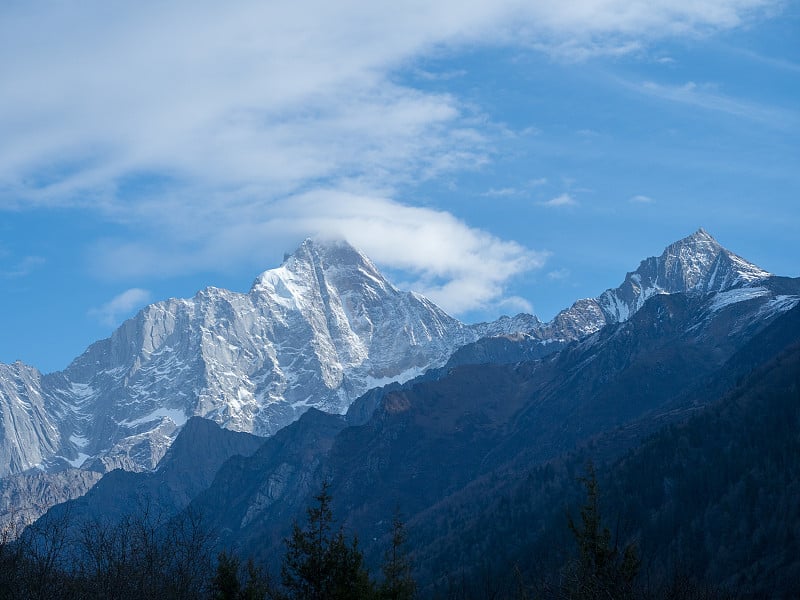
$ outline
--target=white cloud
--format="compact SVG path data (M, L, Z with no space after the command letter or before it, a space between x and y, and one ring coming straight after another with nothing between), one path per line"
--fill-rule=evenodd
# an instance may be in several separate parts
M541 206L552 208L573 207L578 205L578 203L569 193L564 193L547 201L544 201L537 203Z
M144 2L109 5L98 0L75 4L4 3L0 13L0 77L10 83L0 97L0 188L14 193L3 194L2 204L21 197L24 202L85 202L114 196L126 177L150 172L217 186L261 185L271 193L292 191L322 177L403 175L432 163L460 167L474 160L474 139L464 139L466 109L453 97L420 91L393 83L392 72L441 47L456 49L467 43L532 45L550 52L588 56L594 53L625 52L660 37L736 26L753 11L775 4L764 0L583 0L579 2L461 1L375 3L358 0L334 3L311 0L289 3Z
M382 267L403 272L409 279L398 284L423 293L448 311L456 314L483 307L500 299L510 279L527 270L540 268L548 257L546 252L530 250L514 242L501 240L481 230L470 227L450 213L432 208L408 206L386 198L333 190L317 190L272 202L255 201L248 206L243 201L236 212L229 212L225 203L214 206L208 204L194 214L184 209L172 214L183 214L183 235L179 238L172 237L168 244L155 239L132 243L107 239L93 254L96 268L122 278L133 278L156 274L173 275L200 264L208 268L220 268L233 263L251 265L255 270L275 263L275 258L307 236L344 238L361 249ZM168 221L172 210L154 204L152 218L156 222Z
M43 257L35 256L25 256L18 262L6 270L1 272L4 277L11 278L25 277L35 270L43 266L46 261ZM0 256L4 256L5 252L0 252Z
M420 78L427 81L446 81L463 77L467 75L467 71L463 69L459 69L450 71L438 72L432 72L420 69L414 71L415 75Z
M547 273L547 277L551 280L558 281L565 280L569 278L571 274L569 270L565 268L562 268L551 271Z
M131 312L141 307L150 301L151 295L149 291L139 288L131 288L116 296L108 302L100 307L89 309L89 315L105 325L112 326L118 325L121 318L128 316Z
M516 188L508 187L502 188L492 188L482 194L483 196L492 197L505 197L518 195L522 192Z
M756 121L776 127L783 128L790 125L796 125L800 120L797 112L791 111L725 95L719 91L716 84L706 82L700 84L690 81L680 85L666 85L650 81L646 81L640 84L624 84L641 93L664 100L693 106L706 110L723 113L734 116Z
M518 296L510 296L499 303L498 308L514 314L515 313L521 313L534 314L534 308L532 304L525 299Z
M636 204L651 204L655 202L654 198L644 195L636 195L631 197L629 201Z

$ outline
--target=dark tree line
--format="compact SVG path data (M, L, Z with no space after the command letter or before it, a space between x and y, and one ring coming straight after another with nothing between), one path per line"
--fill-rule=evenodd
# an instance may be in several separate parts
M30 526L16 540L6 539L0 546L0 598L52 599L57 598L109 598L123 600L138 600L157 597L181 599L197 598L197 590L203 589L212 565L210 549L212 539L196 515L187 512L179 518L164 519L145 512L123 518L118 524L110 525L99 520L86 523L79 531L75 531L67 513L57 516L47 515Z
M295 523L291 536L286 541L279 582L251 559L244 562L235 553L224 551L213 557L214 537L204 528L201 518L189 512L172 519L151 515L146 508L112 525L99 520L83 524L76 532L67 512L55 517L49 515L33 524L16 540L10 530L0 532L0 600L26 598L37 600L69 599L140 600L148 598L179 599L252 600L409 600L415 597L416 587L411 575L411 563L406 553L404 525L399 515L395 515L390 546L387 550L380 580L371 578L355 535L349 536L334 521L331 509L331 496L326 482L315 499L317 503L307 509L307 520L304 526Z
M141 512L110 527L98 521L83 525L78 536L70 535L69 515L38 521L15 541L6 533L0 540L0 598L141 600L145 598L239 600L410 600L418 596L404 523L397 511L392 522L391 541L385 551L379 579L370 576L355 533L351 537L333 518L329 488L326 482L307 511L305 524L295 523L291 534L285 541L285 550L278 579L258 564L225 550L213 557L213 539L197 516L190 513L168 520ZM618 530L613 535L601 513L600 488L591 462L582 477L578 477L585 496L577 518L567 515L564 529L572 538L573 550L545 577L527 578L517 565L507 564L505 570L487 567L478 577L454 570L445 573L447 585L443 590L425 590L425 596L448 599L583 600L598 598L629 600L668 598L676 600L713 600L734 597L714 587L699 584L693 577L675 572L670 580L655 587L642 579L637 545L629 541L621 544Z

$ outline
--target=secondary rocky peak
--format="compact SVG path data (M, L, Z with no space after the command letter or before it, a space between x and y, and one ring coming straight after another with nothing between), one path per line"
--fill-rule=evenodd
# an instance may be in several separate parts
M694 233L668 245L664 250L660 256L661 259L672 259L677 260L690 258L698 256L714 256L720 252L723 248L713 236L701 227Z
M686 237L685 240L689 240L693 239L698 240L709 240L714 242L718 244L715 238L701 226L698 230L689 236Z
M719 254L724 248L708 233L701 227L697 232L668 246L656 262L656 270L660 271L657 278L665 291L687 291L698 285L708 272ZM651 275L652 268L644 260L638 271L642 271L646 275Z
M570 340L598 330L607 324L625 321L642 307L647 300L656 294L691 293L711 293L757 285L771 274L726 249L708 232L702 227L690 235L671 244L658 256L650 257L642 261L636 270L627 274L625 279L619 287L607 290L597 298L580 300L571 307L558 314L552 322L543 327L539 334L549 338Z
M668 246L658 259L648 259L642 262L637 272L644 279L650 279L652 285L667 293L695 291L707 292L718 291L762 279L770 274L721 246L714 237L701 227L693 234Z

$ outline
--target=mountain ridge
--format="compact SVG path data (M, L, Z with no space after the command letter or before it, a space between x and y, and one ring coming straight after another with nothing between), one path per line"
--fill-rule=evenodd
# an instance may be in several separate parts
M247 294L209 287L189 299L170 299L149 305L119 327L109 338L94 343L63 371L44 375L22 364L0 365L0 455L10 458L0 466L0 477L16 475L36 466L50 472L81 466L104 473L118 467L133 471L154 469L183 425L192 416L204 416L229 429L271 435L311 407L340 414L368 390L395 380L402 382L433 368L481 361L505 362L543 357L610 324L627 320L653 295L679 292L718 295L720 308L755 298L762 303L765 313L786 311L800 300L791 283L780 294L772 289L779 280L719 245L702 229L668 246L660 256L644 259L619 287L607 290L597 298L579 300L548 323L524 314L469 326L459 322L418 294L395 289L366 256L344 241L316 242L308 238L276 268L259 274ZM526 339L527 349L501 341L514 338ZM365 405L362 418L367 418L371 408Z

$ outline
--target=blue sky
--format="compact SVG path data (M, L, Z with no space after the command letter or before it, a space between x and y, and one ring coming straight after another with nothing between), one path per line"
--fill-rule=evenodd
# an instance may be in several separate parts
M618 284L639 261L702 226L727 247L773 273L799 277L800 237L800 3L763 0L511 2L394 2L390 8L361 0L332 3L305 0L279 8L258 2L151 2L111 4L90 2L4 2L0 12L0 363L21 360L46 372L59 369L149 301L190 296L208 284L245 292L259 272L274 266L307 235L342 235L369 254L400 287L418 289L467 322L526 310L547 319L579 297L593 296Z

